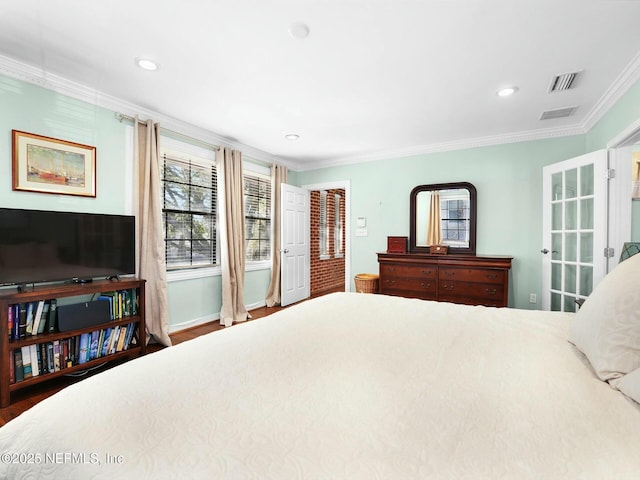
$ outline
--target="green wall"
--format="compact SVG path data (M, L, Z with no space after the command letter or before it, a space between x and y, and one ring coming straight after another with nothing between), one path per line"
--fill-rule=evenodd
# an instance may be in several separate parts
M582 135L429 154L306 171L290 172L289 183L300 185L342 180L351 180L351 270L353 274L377 271L376 253L385 250L387 235L409 235L409 192L417 184L463 181L473 182L478 191L478 254L511 254L514 258L510 287L510 305L521 308L540 308L528 302L530 293L541 294L541 198L543 166L604 147L606 143L640 117L640 82L618 102L588 134ZM131 196L122 180L122 173L126 168L125 125L116 120L114 112L28 83L0 75L0 156L5 159L0 163L0 206L107 213L127 213L127 199ZM97 199L11 191L11 133L13 129L64 139L97 147ZM219 275L202 279L172 281L169 285L170 322L173 330L218 316L221 304L221 281ZM246 272L245 301L249 306L262 303L269 284L269 269ZM368 237L354 236L355 220L359 215L367 218ZM634 205L634 236L640 236L640 209L638 201Z
M125 184L120 180L125 164L125 126L117 121L113 112L28 83L0 76L0 180L2 184L0 191L0 207L123 214L125 207ZM97 198L91 198L12 191L12 180L11 167L12 163L11 132L14 129L89 145L96 146Z
M640 119L640 81L638 81L604 116L586 135L586 142L587 152L598 150L606 147L608 142L614 138L634 122Z
M129 167L125 161L126 144L125 137L126 125L117 120L114 112L35 85L0 75L0 190L0 207L120 214L129 214L126 198L132 198L122 180L122 173ZM12 191L11 168L11 133L13 129L95 146L97 154L97 198L91 198ZM194 322L211 320L218 317L221 305L221 281L219 275L202 279L171 281L168 287L171 329L189 326ZM245 299L248 306L263 303L269 282L270 269L247 272Z
M397 158L297 173L297 180L300 185L342 180L351 180L351 270L353 274L378 271L376 252L386 251L386 237L392 235L409 236L409 194L416 185L434 183L468 181L476 186L478 197L477 253L514 256L510 286L510 305L522 308L538 308L529 303L529 293L536 293L540 299L541 256L541 224L542 166L585 153L584 136L574 136L561 138L421 155L407 158ZM362 216L367 218L368 237L354 236L355 219Z

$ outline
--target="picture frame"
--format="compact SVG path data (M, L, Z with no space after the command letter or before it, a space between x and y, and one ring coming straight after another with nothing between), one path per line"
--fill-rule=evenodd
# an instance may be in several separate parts
M34 134L16 130L12 130L12 146L13 150L12 169L13 190L90 197L96 197L96 147Z

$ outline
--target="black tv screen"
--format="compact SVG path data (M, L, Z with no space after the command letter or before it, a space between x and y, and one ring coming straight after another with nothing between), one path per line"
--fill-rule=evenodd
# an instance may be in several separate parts
M80 213L0 208L0 285L25 284L69 280L81 281L102 277L131 274L135 273L135 216Z

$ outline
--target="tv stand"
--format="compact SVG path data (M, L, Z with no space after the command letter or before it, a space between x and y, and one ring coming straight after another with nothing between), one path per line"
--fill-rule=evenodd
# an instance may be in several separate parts
M11 393L55 378L93 369L109 361L123 361L146 354L145 303L145 281L127 277L116 284L106 280L98 280L87 283L71 283L38 285L27 291L6 290L0 293L0 389L0 407L8 407ZM52 307L58 299L96 294L111 298L113 307L110 321L96 325L59 332L55 320L53 329L48 322L35 333L16 336L16 332L9 329L10 310L13 322L17 321L16 311L31 304L32 312L37 312L39 303L48 303ZM76 348L81 342L83 337L92 339L97 334L96 348L102 339L102 349L91 349L85 358L80 357L81 349ZM38 365L38 375L33 375L33 369L28 377L23 362L19 366L17 361L28 350ZM38 362L37 357L41 358L42 365Z

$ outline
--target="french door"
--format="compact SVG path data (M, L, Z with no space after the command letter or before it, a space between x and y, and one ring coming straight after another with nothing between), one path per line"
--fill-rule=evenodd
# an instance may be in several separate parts
M607 272L607 258L606 253L608 229L607 204L608 199L607 150L600 150L548 166L543 168L543 247L541 251L543 260L543 268L542 309L547 310L576 312L576 299L585 299Z

